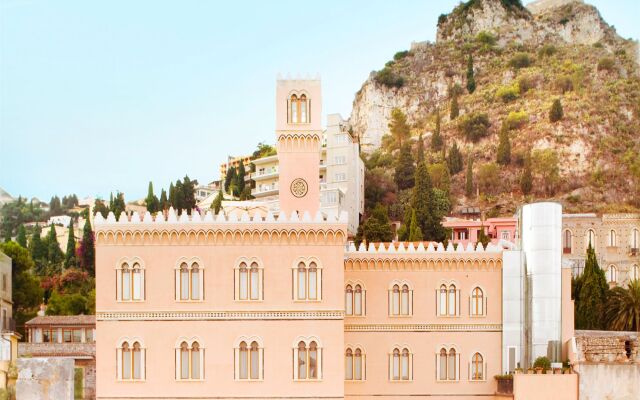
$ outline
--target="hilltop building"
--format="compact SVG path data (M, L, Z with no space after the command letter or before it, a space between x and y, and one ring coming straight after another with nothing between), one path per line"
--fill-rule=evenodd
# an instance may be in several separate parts
M420 244L386 243L357 247L348 241L349 213L322 213L319 169L323 134L320 124L320 82L316 80L278 80L276 94L276 129L279 183L279 213L268 210L225 214L176 213L121 216L96 217L96 253L97 399L249 399L436 398L458 399L493 398L497 390L494 375L531 366L537 356L548 356L555 363L566 359L573 350L567 345L573 336L573 304L570 298L571 269L562 268L561 230L562 212L559 203L540 203L523 206L517 215L517 241L503 246ZM515 378L514 393L557 393L556 399L577 399L576 375L527 376Z

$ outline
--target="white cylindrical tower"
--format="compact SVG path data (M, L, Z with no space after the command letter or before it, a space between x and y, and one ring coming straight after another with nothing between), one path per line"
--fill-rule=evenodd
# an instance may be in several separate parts
M562 218L562 207L559 203L549 202L543 202L524 205L520 211L521 246L526 273L525 294L526 301L525 306L525 333L527 344L527 360L530 364L539 356L548 356L552 362L561 360L561 320L562 316L561 279L561 259L562 255L561 242Z

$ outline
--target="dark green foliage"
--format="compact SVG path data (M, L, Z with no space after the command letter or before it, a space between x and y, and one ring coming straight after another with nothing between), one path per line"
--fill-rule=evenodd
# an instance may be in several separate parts
M477 244L480 243L482 244L483 248L487 249L486 248L490 241L490 239L486 233L485 228L482 224L478 233L478 239Z
M473 59L472 55L469 55L467 62L467 68L466 79L467 77L466 87L468 91L470 94L474 92L476 88L476 84L474 75L473 64Z
M407 50L404 51L400 51L395 53L393 59L396 61L400 60L412 54Z
M503 122L499 135L499 142L497 150L497 162L502 165L506 165L510 164L511 160L511 144L509 134L508 126Z
M401 227L398 230L398 240L405 241L409 240L410 228L412 221L412 217L416 212L409 206L405 206L404 214Z
M387 208L381 204L377 204L373 210L371 216L361 225L362 229L360 233L359 231L360 237L355 240L359 243L364 240L368 243L375 242L388 242L393 239L393 235L388 215Z
M182 207L186 210L188 215L191 215L192 210L196 208L195 191L195 186L197 183L197 181L192 181L186 174L182 182L183 201L183 205Z
M446 22L447 18L447 14L440 14L438 18L438 20L437 25L439 26Z
M71 266L75 266L77 262L76 257L76 244L74 232L74 228L73 219L71 219L69 227L67 246L64 263L64 268L68 268Z
M499 88L496 92L496 97L506 103L510 102L518 98L520 94L520 90L518 85L512 85L510 86L504 86Z
M431 138L431 147L432 151L437 152L442 150L443 144L443 140L440 131L440 114L438 109L436 113L435 125L434 132Z
M94 215L98 213L100 213L101 214L103 218L107 218L109 211L109 209L103 200L99 199L96 199L94 205L93 212L94 210Z
M239 200L243 201L244 200L249 200L254 199L254 195L253 197L251 193L251 189L249 186L245 186L245 187L241 193L239 195Z
M80 264L80 266L92 276L96 275L95 274L95 249L94 236L89 219L87 219L83 228L83 236L80 245L78 253Z
M463 134L468 141L476 142L488 135L488 129L490 125L489 119L487 113L473 112L463 116L458 124L458 128L461 134Z
M270 156L278 154L277 153L276 148L273 146L261 142L257 144L257 149L253 152L252 157L252 159L256 159Z
M49 232L46 239L47 251L47 259L50 265L53 265L57 268L59 268L59 264L63 262L64 256L57 239L57 235L54 224L51 224Z
M412 210L410 226L409 230L408 241L413 242L422 241L423 239L423 235L420 227L417 222L416 214L415 210Z
M459 113L458 96L452 96L451 100L450 111L450 120L452 120L456 119L459 115Z
M470 155L467 162L467 168L465 180L465 193L467 197L472 197L473 195L473 160Z
M212 202L211 205L211 209L213 209L216 215L219 213L222 207L222 201L224 200L223 195L222 189L220 189L220 190L215 198Z
M182 182L179 178L175 184L174 190L175 194L175 201L172 205L174 209L175 210L176 210L178 214L181 214L183 209L185 208L185 203L184 190Z
M549 57L553 55L557 52L557 48L553 45L549 44L545 44L542 48L541 47L538 53L539 57Z
M563 117L563 108L560 99L554 99L553 103L549 112L549 118L551 122L556 122L562 119Z
M418 163L424 161L424 143L422 135L422 133L421 132L418 139L417 148L417 156L416 158Z
M455 175L460 172L463 168L463 162L462 155L457 146L457 142L454 142L450 150L447 158L447 162L449 169L450 175Z
M608 287L604 271L599 267L594 248L589 244L587 251L587 258L583 274L580 279L582 280L580 289L575 304L575 323L577 329L605 329L604 319L604 314L608 291Z
M388 205L393 204L395 200L396 185L394 183L392 178L381 168L370 169L365 169L365 182L367 183L365 186L365 210L371 210L376 204L380 203Z
M176 191L173 182L171 182L169 188L169 198L168 196L169 207L173 207L175 210L176 196Z
M415 187L414 185L411 201L411 206L415 213L417 223L425 240L436 241L440 241L444 240L445 231L442 226L440 216L439 218L434 195L434 191L428 169L424 162L420 162L415 172Z
M24 225L20 225L18 229L18 232L16 238L16 242L21 246L24 248L27 248L27 244L26 231Z
M392 88L400 88L404 85L405 81L404 77L400 76L393 72L389 66L385 66L383 69L377 72L374 78L375 81L380 84Z
M533 182L531 166L531 157L528 153L525 158L524 165L524 169L520 179L520 189L524 195L528 195L531 191L533 187Z
M24 336L24 323L35 316L42 298L43 294L39 281L32 273L35 266L30 254L26 249L14 242L8 242L10 243L0 244L0 250L12 259L12 278L13 310L16 323L19 332Z
M118 191L114 199L112 195L110 201L109 210L114 213L116 220L119 220L121 213L126 210L126 206L124 196L124 194Z
M154 193L153 186L153 184L150 180L148 187L148 193L145 202L147 210L148 211L153 214L160 210L160 202L157 197Z
M497 164L491 162L483 164L478 168L477 173L477 185L481 193L490 195L495 193L499 191L500 179L500 170Z
M165 189L164 188L161 190L161 194L159 202L159 207L158 211L162 211L168 209L169 207L169 202L167 197L167 193Z
M38 273L42 273L47 263L48 251L46 243L42 241L41 234L43 229L38 225L36 225L33 232L29 245L29 251L33 261L34 261L36 270Z
M409 144L404 144L400 150L394 176L394 180L399 190L407 189L413 187L414 183L414 175L415 169L411 152L411 148Z
M496 44L496 37L491 33L486 31L482 31L476 35L476 41L480 43L488 46L492 46Z
M61 201L59 197L57 196L53 196L50 201L49 204L49 214L55 216L55 215L59 215L63 213Z
M388 149L389 150L401 149L406 142L407 144L410 140L410 127L407 121L407 117L400 109L396 108L392 110L391 116L391 120L388 125L390 132L391 141L389 142Z
M231 193L230 190L231 185L235 180L236 175L236 171L235 167L231 166L227 168L224 184L224 189L226 193Z
M545 370L547 370L551 368L551 362L548 358L544 356L540 356L535 359L533 367L536 368L542 368Z
M46 314L49 315L74 315L87 314L90 307L88 303L87 298L80 293L61 294L57 290L53 290L48 300Z
M509 62L509 66L515 69L519 69L528 67L533 64L533 59L529 53L522 52L518 52L513 56Z

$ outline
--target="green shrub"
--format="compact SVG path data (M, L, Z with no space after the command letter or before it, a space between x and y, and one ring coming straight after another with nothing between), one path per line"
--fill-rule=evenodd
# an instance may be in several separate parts
M489 46L491 46L495 45L496 41L496 37L492 34L486 31L481 31L476 37L476 41L480 43L485 44Z
M529 118L528 114L524 111L513 111L508 114L505 120L506 128L510 130L518 129L525 125L528 122Z
M534 364L534 368L542 368L546 370L551 368L551 363L549 359L546 357L542 356L535 359Z
M600 41L595 43L592 46L595 48L601 48L605 47L603 45Z
M525 52L518 52L513 56L509 62L509 66L515 69L526 68L533 64L533 60L529 54Z
M565 75L560 75L555 81L554 85L556 89L562 93L565 93L574 89L573 80L571 76Z
M402 59L410 55L411 53L407 50L403 51L396 52L393 58L397 61Z
M538 55L541 57L549 57L556 53L558 49L554 46L550 44L546 44L539 50Z
M519 89L520 94L524 94L529 90L537 87L544 78L543 78L542 74L538 73L534 73L530 74L524 74L520 76L517 81L517 85Z
M600 59L597 66L598 71L611 71L613 70L615 66L615 60L609 57L605 57L601 59Z
M549 118L552 123L561 120L563 117L563 108L560 99L555 99L550 110L549 114Z
M496 97L506 103L514 100L518 98L520 93L519 89L517 85L512 85L510 86L504 86L500 88L496 91Z
M389 87L401 88L404 84L404 78L394 73L389 67L386 67L376 73L374 80L378 83L383 85Z
M475 142L488 135L488 129L490 125L487 113L474 112L462 116L458 125L459 132L464 135L466 139Z

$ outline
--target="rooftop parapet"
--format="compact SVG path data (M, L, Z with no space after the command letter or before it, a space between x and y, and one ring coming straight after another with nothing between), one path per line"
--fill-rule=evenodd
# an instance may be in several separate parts
M189 216L185 209L179 216L171 207L166 214L160 213L153 216L147 211L143 216L136 212L128 215L123 211L117 221L114 214L110 212L106 219L98 212L94 219L94 224L98 230L101 226L132 226L141 224L148 225L154 225L179 224L183 225L198 224L295 224L348 224L348 215L346 211L342 211L339 215L335 213L324 214L319 211L312 218L309 212L304 212L301 217L297 212L292 212L290 216L281 213L277 215L271 212L264 214L257 213L252 216L246 211L239 213L231 213L227 215L221 213L215 214L209 210L202 214L195 209Z
M358 248L354 243L350 243L347 252L354 255L365 254L381 254L424 253L457 253L461 254L478 253L502 253L503 247L489 243L485 249L482 244L478 242L477 246L470 243L465 247L460 244L455 247L450 241L445 249L444 243L436 243L430 242L425 249L424 242L420 242L416 247L412 241L406 245L402 242L392 243L380 243L376 245L370 243L366 247L362 242Z

